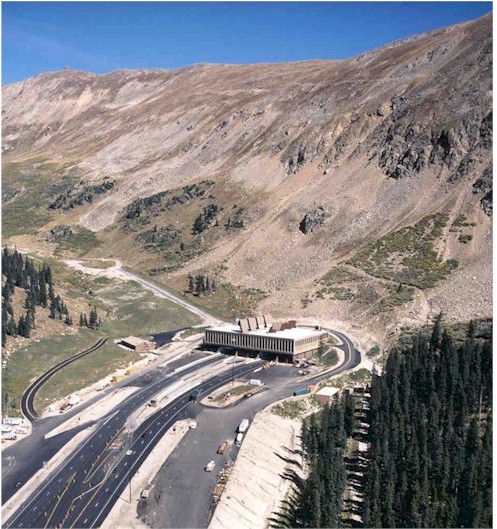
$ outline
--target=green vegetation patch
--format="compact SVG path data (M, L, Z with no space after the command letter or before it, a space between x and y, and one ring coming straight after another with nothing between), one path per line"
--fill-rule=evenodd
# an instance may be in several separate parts
M94 344L101 336L86 330L76 335L56 336L35 342L15 351L9 358L6 366L2 371L2 394L7 393L11 398L9 411L4 409L4 415L19 409L21 396L29 385L33 381L49 369L57 364Z
M62 193L57 195L54 201L49 204L48 208L53 210L60 209L66 211L75 207L93 203L95 195L100 195L114 188L116 182L108 180L107 176L101 184L93 185L86 185L81 182L77 185L73 187L71 186ZM56 186L52 186L53 189Z
M336 349L332 348L320 357L319 358L319 365L329 367L331 367L337 364L339 359L338 356Z
M74 228L73 232L66 237L59 243L55 252L57 256L68 252L72 252L79 256L83 256L101 244L95 233L83 227Z
M95 291L95 295L102 300L111 312L111 317L104 319L101 330L105 334L109 336L122 337L132 334L136 334L144 336L165 331L171 329L200 324L199 318L194 314L163 298L156 296L135 282L121 282Z
M344 388L356 385L356 384L360 385L361 384L369 383L371 379L371 372L365 368L360 369L352 372L342 376L330 379L323 381L319 384L320 387L331 386L331 387Z
M472 227L476 226L476 223L472 223L468 222L466 215L462 214L460 214L456 219L453 224L453 226L458 227Z
M317 283L322 285L331 286L339 284L358 281L362 279L359 275L351 271L343 266L338 266L333 268L318 280Z
M432 288L440 281L446 278L450 271L450 266L439 257L434 246L437 239L441 237L448 220L448 216L441 214L435 214L425 218L416 224L391 233L364 247L351 259L347 263L366 272L372 276L386 279L423 289Z
M63 369L52 377L49 383L45 384L36 395L35 402L35 407L39 413L51 403L78 391L87 386L97 382L120 368L122 368L140 359L142 355L133 351L126 351L110 341L101 348L76 361Z
M219 402L225 399L225 397L234 396L238 396L246 393L254 389L253 386L245 385L241 385L243 386L238 386L227 390L219 395L214 399L215 402Z
M458 241L461 243L465 244L469 242L473 239L473 236L470 234L460 234L458 237Z
M48 163L42 159L35 159L21 163L4 163L2 169L2 193L3 197L2 226L2 232L5 237L28 234L34 234L53 218L47 207L53 194L58 189L71 185L75 177L67 173L66 168ZM53 184L54 179L58 181L58 185Z
M47 338L15 351L9 359L2 375L3 391L8 393L10 410L18 410L21 396L32 380L63 360L87 348L103 337L124 337L130 334L147 337L153 334L176 328L199 324L200 320L197 316L165 299L156 296L135 282L111 281L106 278L97 278L71 270L54 260L46 259L52 266L53 276L57 284L64 287L67 296L86 300L89 307L97 307L102 320L100 331L80 330L79 334ZM115 346L111 341L97 354L93 354L62 370L60 376L67 377L67 383L57 382L57 378L50 379L46 385L44 398L55 399L85 387L121 366L121 361L129 362L138 358ZM73 314L75 325L79 315ZM54 384L61 387L50 389ZM80 373L71 374L73 369Z
M169 225L159 228L155 225L152 229L141 233L136 236L136 241L140 243L141 247L146 251L161 252L176 244L181 237L180 231Z
M254 288L247 288L231 284L223 279L221 267L213 267L213 269L208 271L199 271L203 277L207 277L206 273L211 280L211 285L215 284L215 290L200 292L195 289L193 295L190 291L190 282L188 276L176 277L172 287L168 284L167 286L171 291L183 296L191 303L203 309L207 309L212 314L227 320L232 320L237 317L244 317L252 315L261 301L267 297L267 293L262 290Z
M388 295L382 299L379 303L378 308L378 312L384 312L389 311L399 306L409 303L413 300L414 296L414 288L406 285L399 284L397 287L390 285L387 286Z
M272 407L271 412L282 417L290 419L301 419L311 413L315 412L323 407L322 403L312 396L303 399L295 400L287 400Z

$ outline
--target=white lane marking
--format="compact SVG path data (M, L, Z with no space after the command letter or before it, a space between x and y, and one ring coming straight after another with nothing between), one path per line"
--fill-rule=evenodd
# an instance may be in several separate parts
M86 523L88 519L86 518L83 523Z

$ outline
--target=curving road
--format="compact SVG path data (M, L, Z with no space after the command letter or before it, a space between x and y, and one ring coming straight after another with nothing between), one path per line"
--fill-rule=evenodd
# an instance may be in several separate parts
M36 394L45 382L61 369L78 359L83 357L97 350L107 342L107 337L99 340L91 347L67 359L53 367L38 378L28 387L22 396L21 401L21 411L28 420L33 421L39 416L34 407L34 399Z
M157 295L159 295L181 306L191 312L199 316L209 325L215 326L223 322L206 312L192 304L149 281L144 279L137 275L119 266L119 264L117 264L120 274L140 284Z
M170 375L127 399L101 422L98 428L78 451L60 467L56 474L38 488L27 503L22 506L8 521L3 527L9 528L22 527L76 527L80 528L97 527L101 524L130 479L158 441L177 419L178 415L188 407L190 391L174 400L168 405L149 418L133 433L127 434L125 427L128 416L147 399L165 387L179 381L182 377L196 370L199 366L193 366ZM227 372L212 378L195 387L209 392L223 385L235 376L242 376L252 371L264 363L260 361L234 368L227 367ZM206 360L203 365L219 361L219 354ZM112 448L112 443L116 442L123 443L123 449ZM127 451L124 447L133 451L130 455L126 455Z
M97 422L95 430L84 444L59 467L57 471L37 488L26 503L20 506L4 526L8 528L21 527L98 527L103 521L113 505L135 472L167 430L190 405L189 399L190 391L174 400L149 418L134 432L127 431L126 424L129 416L154 395L173 384L181 384L182 378L198 369L199 365L190 365L161 377L158 381L150 383L126 399L110 413ZM342 333L327 328L343 341L344 361L341 365L313 377L292 382L285 391L291 391L291 386L307 384L338 374L353 368L360 362L360 355L349 338ZM209 324L218 324L218 320L205 312L150 282L117 266L119 274L136 281L146 288L180 305L201 317ZM103 341L54 367L30 386L23 397L23 413L32 421L37 415L33 405L34 395L41 385L56 372L69 363L103 345ZM209 392L223 385L234 377L239 377L248 374L264 362L258 361L232 369L228 367L226 372L196 386L205 392ZM213 364L220 359L218 354L202 360L202 366ZM127 451L113 448L115 441L132 451L126 456Z
M134 432L126 432L126 422L129 416L155 394L168 386L179 383L182 378L198 369L198 365L183 367L150 384L126 399L109 414L98 422L97 429L83 445L45 482L31 495L30 500L19 508L3 527L9 528L20 527L99 527L137 469L163 435L189 406L190 391L174 400L147 420ZM360 354L346 335L333 331L343 341L344 360L341 365L313 377L304 379L297 377L278 392L277 398L291 395L296 385L305 385L333 375L337 375L354 367L360 362ZM228 367L226 372L198 386L205 392L209 392L231 380L233 376L238 377L248 374L261 365L262 361L234 368ZM220 355L215 354L202 361L202 365L209 365L219 361ZM113 441L117 441L124 446L122 450L111 448ZM258 373L258 377L272 376L269 370ZM130 455L125 455L128 448L132 451Z
M106 269L96 269L84 266L81 261L73 260L64 260L65 264L80 271L97 276L113 278L120 277L132 280L138 283L158 296L165 298L195 314L204 320L204 322L210 325L217 325L222 322L205 311L190 303L184 299L171 293L165 289L148 280L144 279L138 275L123 268L121 262L117 259L107 259L113 261L115 265Z

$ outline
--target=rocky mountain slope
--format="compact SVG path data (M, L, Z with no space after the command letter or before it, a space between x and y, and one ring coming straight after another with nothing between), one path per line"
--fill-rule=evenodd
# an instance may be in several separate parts
M282 315L306 316L350 322L381 332L392 322L421 321L442 309L450 319L491 315L492 115L492 14L480 19L399 41L348 60L238 66L202 64L178 70L124 70L102 75L66 69L3 87L3 226L6 239L66 252L121 256L128 265L154 274L156 279L180 290L188 289L187 275L209 277L219 287L205 289L200 301L231 312L259 309ZM249 297L252 305L244 308L242 298Z

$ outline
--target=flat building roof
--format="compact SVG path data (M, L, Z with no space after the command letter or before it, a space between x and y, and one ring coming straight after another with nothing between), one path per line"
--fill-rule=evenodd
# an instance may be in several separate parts
M269 333L270 327L255 330L242 333L238 324L229 324L227 325L206 329L206 331L214 331L234 333L240 335L244 334L247 335L263 336L292 339L296 340L304 338L317 337L322 335L325 331L321 331L309 328L297 327Z

